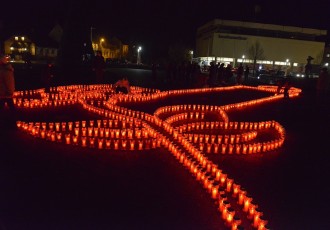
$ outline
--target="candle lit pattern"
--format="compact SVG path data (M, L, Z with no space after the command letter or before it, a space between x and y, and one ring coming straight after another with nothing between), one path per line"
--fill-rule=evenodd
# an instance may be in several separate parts
M262 86L254 87L238 85L238 86L211 88L174 90L164 91L133 86L130 94L114 94L112 85L76 85L52 87L49 94L43 89L14 92L14 102L17 107L30 109L37 108L63 106L79 104L88 111L99 115L103 119L93 120L50 122L41 122L17 121L17 127L35 137L55 142L99 149L124 150L143 150L162 147L166 148L190 173L216 203L219 214L229 229L252 228L260 230L268 229L268 221L264 219L264 215L259 206L241 185L236 182L215 163L208 159L208 154L237 154L242 155L263 154L281 147L285 139L285 130L277 121L243 122L230 121L227 112L231 110L243 108L282 99L283 95L277 95L277 86ZM220 106L188 104L164 106L159 108L152 114L127 108L126 103L137 103L161 100L167 97L184 95L226 91L240 89L256 90L269 92L269 97ZM300 95L301 89L292 87L289 91L290 98ZM272 133L272 138L266 141L257 139L264 132ZM209 119L211 114L216 120Z

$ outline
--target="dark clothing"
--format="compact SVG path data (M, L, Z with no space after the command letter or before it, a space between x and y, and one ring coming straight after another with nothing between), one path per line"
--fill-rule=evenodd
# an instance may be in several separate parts
M224 84L225 82L224 69L225 71L224 66L224 64L222 63L218 69L218 82L220 82L220 84Z
M244 69L242 65L240 65L237 70L237 77L236 82L237 84L241 84L242 82L242 78L244 71Z
M97 55L94 57L93 66L93 71L95 72L96 82L97 83L102 83L104 79L103 80L104 76L105 61L103 56L101 55Z
M51 63L47 63L44 67L42 73L42 81L44 85L45 89L45 92L49 92L50 91L51 81L52 77L53 79L53 65Z
M1 62L0 67L0 129L5 128L12 128L16 127L16 108L14 104L13 98L15 89L14 70L14 69L10 63L7 63ZM9 111L5 111L5 104L7 104Z
M13 96L15 89L14 70L10 63L4 64L6 63L1 63L0 66L0 109L3 109L6 102L10 109L14 110L15 108L13 101Z
M118 93L121 92L125 94L128 94L128 91L126 87L123 87L117 86L115 90L117 94Z
M247 82L248 80L249 72L249 68L247 65L244 72L244 81Z

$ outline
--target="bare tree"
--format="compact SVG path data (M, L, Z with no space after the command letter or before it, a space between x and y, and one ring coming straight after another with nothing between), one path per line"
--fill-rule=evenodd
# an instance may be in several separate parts
M256 41L255 43L251 45L248 49L248 53L249 57L253 58L253 77L255 77L255 73L256 61L259 60L264 59L264 51L259 41Z

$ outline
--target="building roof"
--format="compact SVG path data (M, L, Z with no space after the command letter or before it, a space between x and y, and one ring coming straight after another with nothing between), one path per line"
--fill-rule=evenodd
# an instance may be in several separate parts
M215 19L208 22L202 26L197 29L197 36L203 34L212 32L216 32L240 34L249 34L262 36L277 37L286 37L304 40L315 40L319 37L326 36L327 34L327 30L308 28L290 26L260 23L241 21Z

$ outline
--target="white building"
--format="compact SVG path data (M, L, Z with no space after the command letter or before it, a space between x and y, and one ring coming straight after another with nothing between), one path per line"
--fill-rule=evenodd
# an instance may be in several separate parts
M288 69L291 71L302 71L307 62L307 57L310 56L314 58L312 64L321 64L323 57L325 46L325 36L328 34L326 30L287 26L280 25L266 24L238 21L215 19L198 28L196 42L196 56L201 63L208 65L212 61L219 63L230 63L235 66L242 62L252 66L256 57L257 68L274 69ZM256 51L262 53L259 55L255 55Z

